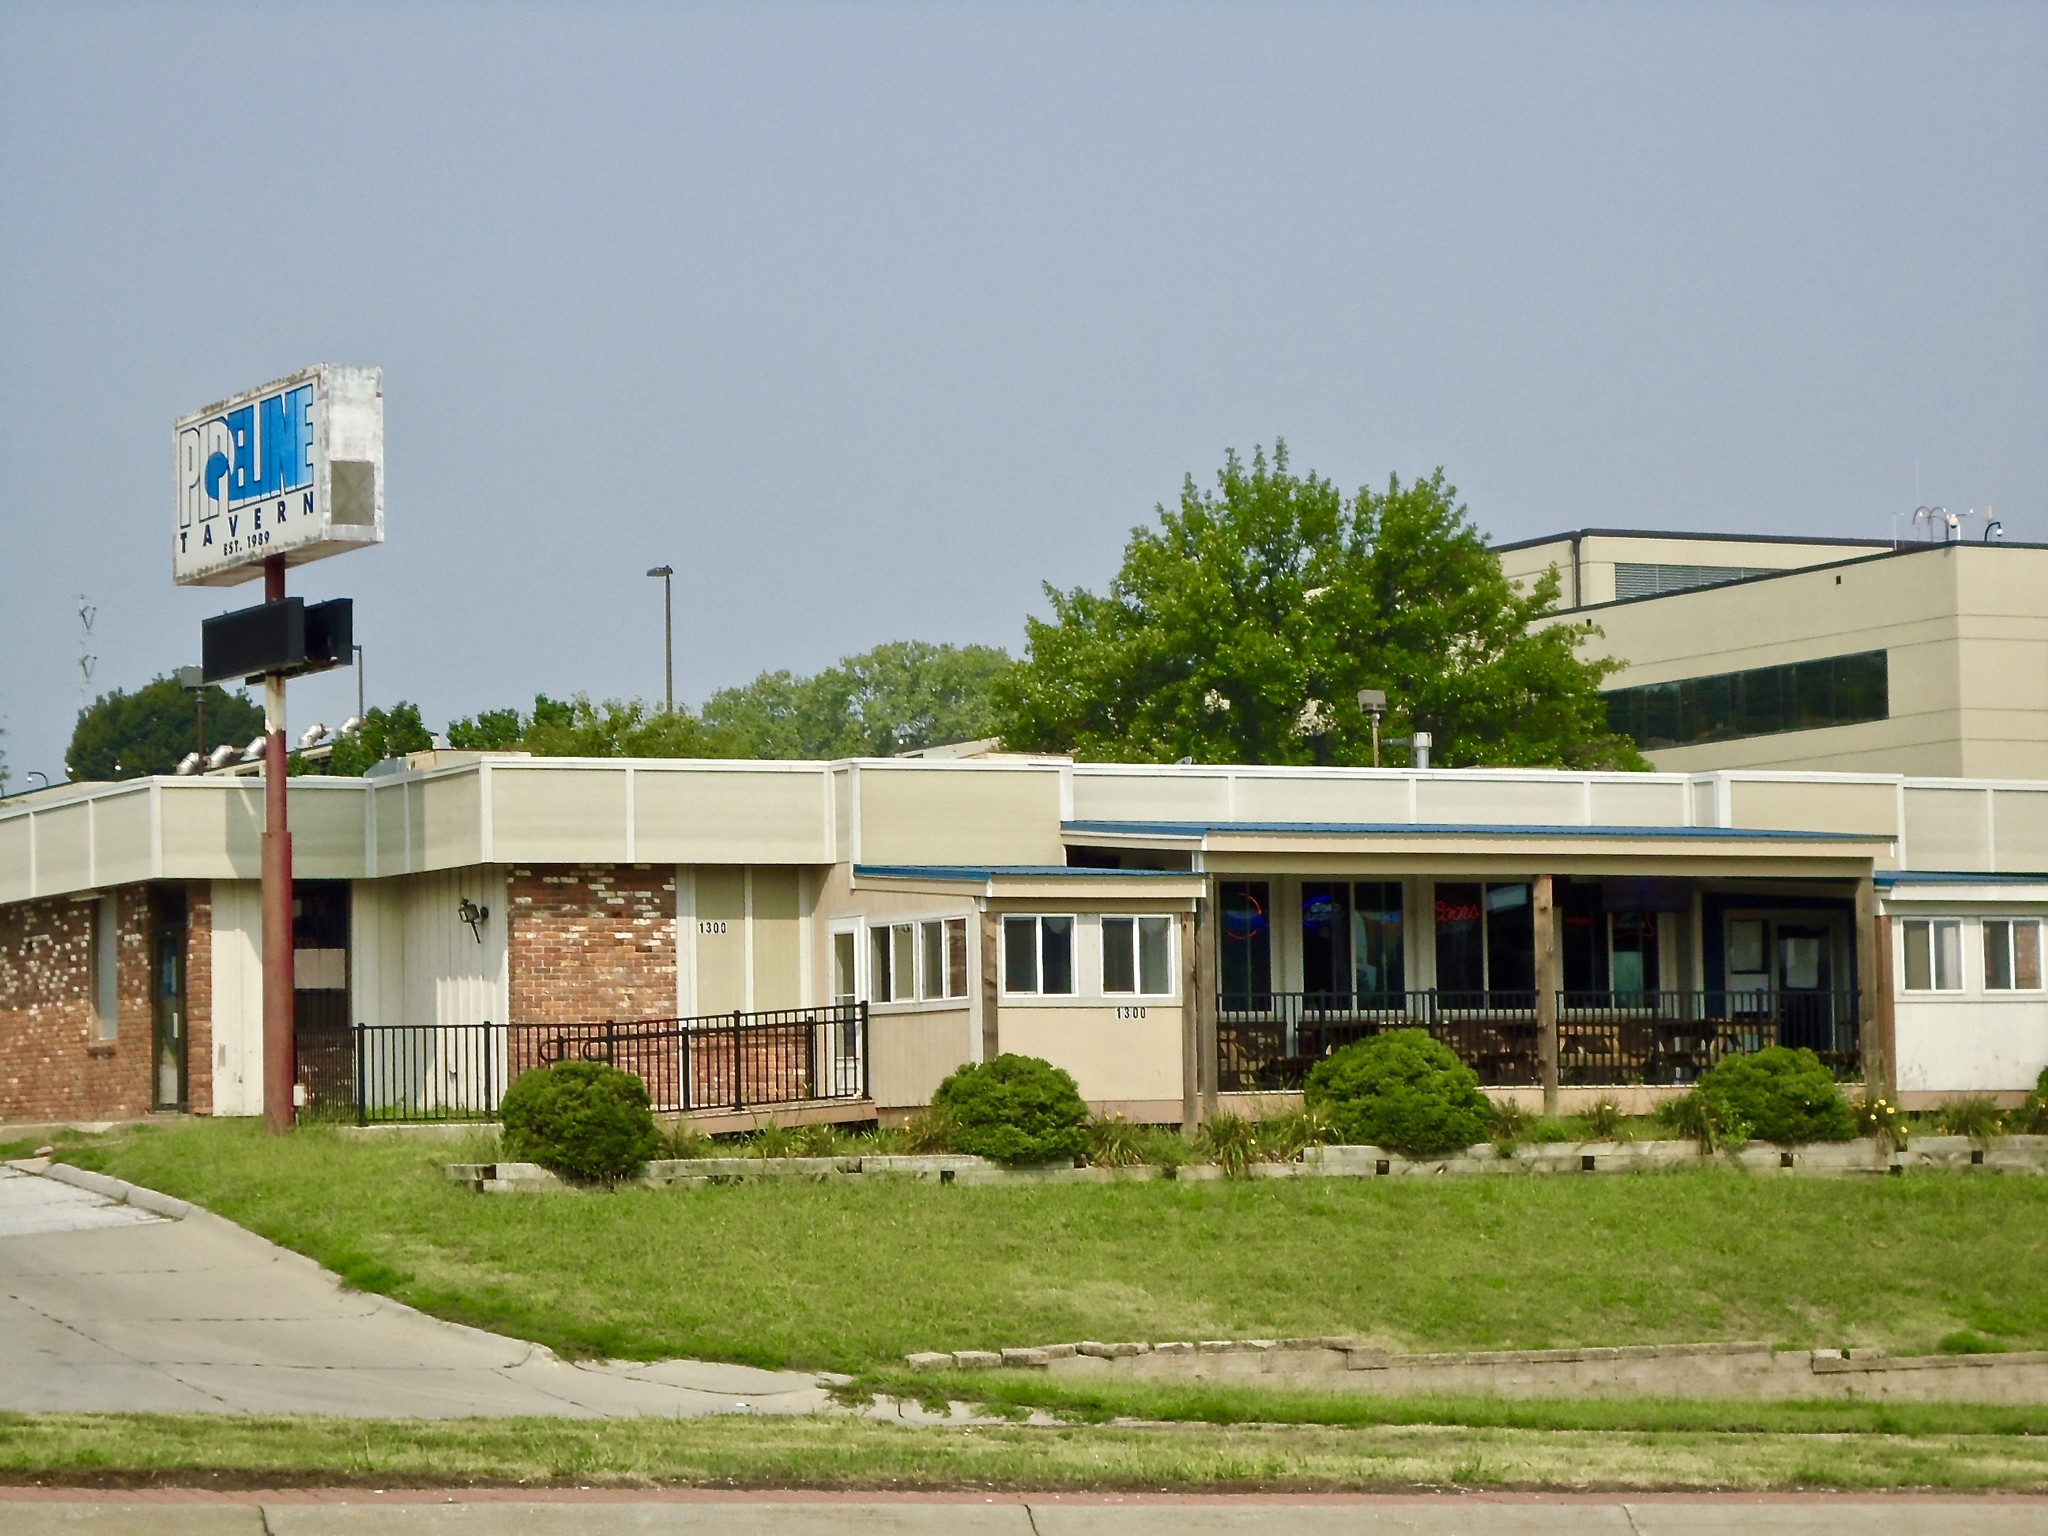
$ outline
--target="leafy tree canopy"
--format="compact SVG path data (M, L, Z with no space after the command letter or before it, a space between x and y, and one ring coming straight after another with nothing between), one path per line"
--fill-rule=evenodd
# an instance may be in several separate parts
M1052 620L1027 619L1028 658L993 686L1001 733L1012 750L1069 751L1082 758L1162 761L1370 764L1372 735L1356 694L1371 687L1388 694L1385 735L1430 731L1437 765L1643 767L1633 744L1609 731L1598 685L1615 665L1578 656L1585 629L1539 623L1557 603L1554 572L1525 594L1515 589L1440 470L1427 479L1345 497L1327 480L1292 473L1283 442L1255 452L1248 466L1231 452L1211 492L1186 479L1178 507L1158 509L1158 527L1134 529L1108 593L1046 588Z
M751 684L714 693L704 709L705 725L729 740L735 755L764 758L822 758L879 756L996 734L991 686L1014 663L1001 649L982 645L959 646L911 641L884 644L806 678L783 671L761 674Z
M430 749L434 739L424 724L417 705L402 700L390 709L374 706L367 711L357 731L336 740L326 763L326 772L333 776L359 776L386 758Z
M73 781L103 781L172 773L180 760L198 747L200 692L189 691L169 676L158 678L132 693L116 690L103 695L80 713L66 757L67 772ZM263 710L242 694L211 686L204 689L206 748L226 742L242 746L264 731Z
M446 736L451 747L476 750L525 750L541 756L627 757L721 757L733 755L686 708L667 713L636 701L607 700L595 703L582 694L565 701L538 694L530 714L506 707L451 722Z

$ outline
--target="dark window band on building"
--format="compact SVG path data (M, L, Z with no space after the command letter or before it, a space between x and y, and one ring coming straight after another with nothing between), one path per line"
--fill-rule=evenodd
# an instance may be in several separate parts
M1887 719L1888 715L1888 653L1880 650L1611 691L1606 696L1610 728L1633 739L1640 749L1653 750Z

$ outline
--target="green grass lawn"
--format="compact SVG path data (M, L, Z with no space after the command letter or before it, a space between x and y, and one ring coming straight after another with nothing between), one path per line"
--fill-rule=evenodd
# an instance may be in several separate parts
M1432 1423L1356 1428L1318 1425L941 1429L845 1418L626 1420L598 1424L545 1420L376 1421L212 1415L0 1415L0 1481L89 1486L702 1486L754 1488L1105 1490L1387 1490L1462 1487L1569 1489L1936 1489L2030 1491L2048 1490L2048 1440L2038 1435L1967 1433L1750 1433L1614 1430L1551 1431Z
M440 1176L442 1162L489 1154L447 1143L351 1141L316 1127L273 1142L253 1123L200 1121L67 1144L64 1157L198 1202L330 1266L352 1282L449 1318L541 1341L569 1354L681 1355L862 1373L893 1368L906 1352L1081 1340L1351 1334L1399 1349L1505 1348L1755 1339L1795 1346L1880 1346L1894 1353L1930 1352L1961 1333L2002 1348L2048 1348L2048 1179L1933 1173L1870 1181L1779 1180L1714 1169L1621 1177L944 1187L882 1179L547 1196L480 1196Z

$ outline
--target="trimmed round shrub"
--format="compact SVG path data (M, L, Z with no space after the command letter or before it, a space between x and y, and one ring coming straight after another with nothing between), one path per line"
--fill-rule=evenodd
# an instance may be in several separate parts
M1315 1064L1304 1086L1308 1105L1326 1114L1335 1139L1348 1143L1376 1145L1419 1157L1456 1152L1487 1139L1493 1128L1492 1105L1478 1087L1477 1076L1446 1046L1420 1029L1403 1029L1345 1046Z
M639 1076L600 1062L570 1061L525 1072L514 1081L503 1098L501 1153L507 1161L533 1161L564 1177L588 1182L613 1181L633 1177L656 1152L658 1141L647 1089Z
M1809 1049L1778 1046L1748 1054L1727 1056L1700 1076L1694 1092L1724 1127L1747 1137L1783 1146L1852 1139L1856 1133L1855 1116L1830 1072Z
M932 1113L947 1124L952 1149L1018 1166L1070 1160L1088 1151L1087 1108L1070 1074L1039 1058L1005 1053L985 1063L964 1065L944 1080L933 1096Z

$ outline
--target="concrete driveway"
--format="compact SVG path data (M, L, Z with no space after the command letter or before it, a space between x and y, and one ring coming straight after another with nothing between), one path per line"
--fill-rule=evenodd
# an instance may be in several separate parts
M569 1363L536 1345L442 1322L385 1298L349 1291L318 1265L196 1207L75 1170L31 1164L0 1166L0 1410L303 1413L379 1418L536 1415L592 1417L814 1412L830 1406L822 1378L693 1361Z

